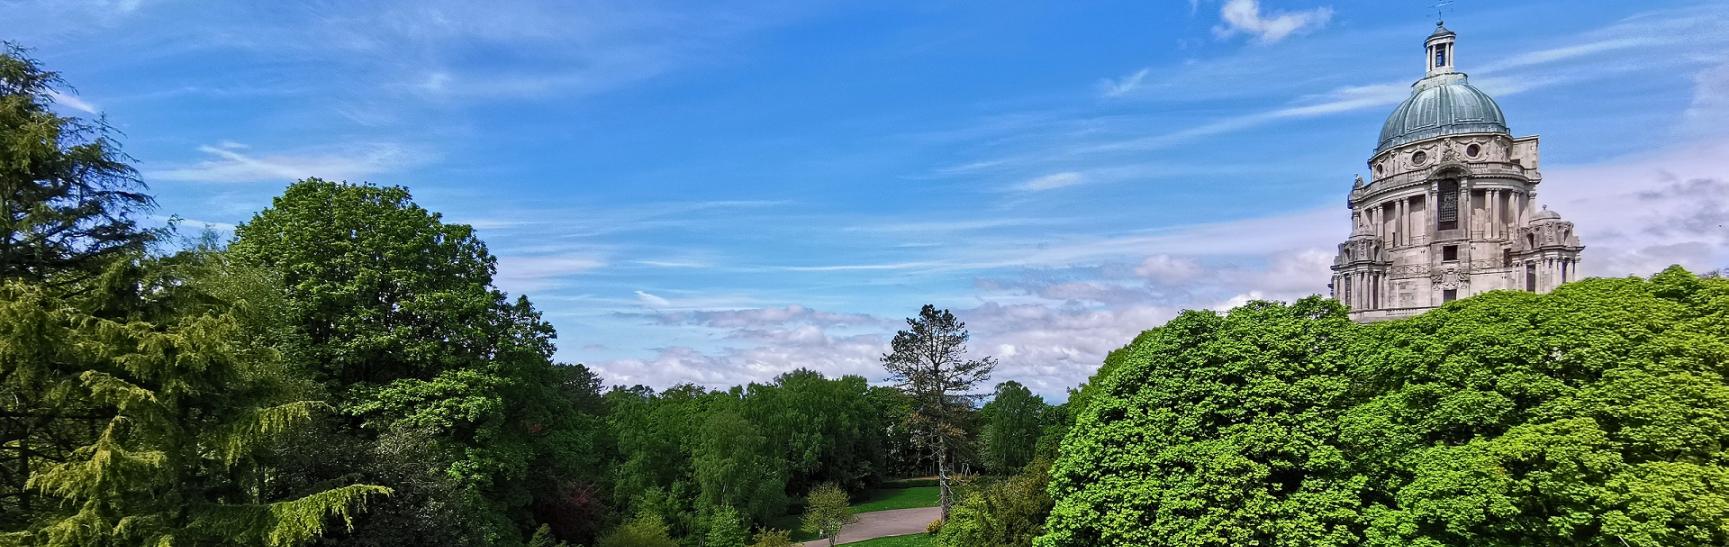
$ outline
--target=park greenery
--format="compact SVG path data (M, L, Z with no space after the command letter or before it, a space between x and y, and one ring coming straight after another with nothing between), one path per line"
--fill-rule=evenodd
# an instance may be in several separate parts
M106 123L55 113L59 77L10 44L0 57L0 402L0 545L492 545L638 547L777 547L835 534L869 511L936 506L942 515L929 534L876 539L858 545L1024 546L1167 545L1726 545L1729 533L1729 280L1672 268L1650 278L1584 279L1545 295L1494 291L1412 318L1362 326L1334 301L1252 302L1227 312L1188 311L1107 356L1098 373L1055 406L1016 381L988 385L996 361L968 353L966 325L948 310L926 305L891 339L880 379L793 370L765 382L727 387L613 385L584 365L555 361L556 332L526 295L507 295L493 284L498 263L474 230L417 205L407 188L309 179L296 181L226 238L149 221L153 200Z

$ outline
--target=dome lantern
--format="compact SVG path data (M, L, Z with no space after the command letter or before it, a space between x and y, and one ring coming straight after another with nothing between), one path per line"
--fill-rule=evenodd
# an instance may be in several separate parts
M1454 32L1445 28L1442 22L1437 21L1436 30L1426 39L1427 75L1432 76L1454 72L1454 45L1456 36Z
M1467 75L1456 70L1454 62L1455 33L1438 23L1436 29L1425 41L1428 60L1428 71L1425 77L1413 84L1411 95L1395 108L1385 122L1374 154L1411 143L1451 135L1488 133L1510 134L1502 110L1491 97L1468 83Z

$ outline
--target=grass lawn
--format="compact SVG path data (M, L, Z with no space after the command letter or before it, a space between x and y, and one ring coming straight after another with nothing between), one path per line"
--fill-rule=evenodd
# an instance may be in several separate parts
M914 535L897 536L880 538L858 542L841 544L850 547L926 547L934 545L933 537L927 534L912 534Z
M892 488L874 489L866 493L865 498L854 503L852 507L855 513L911 508L934 507L939 504L939 488L935 486L917 486L908 488Z
M928 485L922 478L885 483L885 487L870 490L860 499L855 501L852 506L854 513L862 513L887 510L938 506L939 500L939 490L932 480ZM794 541L817 539L815 532L802 529L799 515L786 515L770 523L770 527L789 530ZM928 541L923 543L881 543L881 547L896 547L908 545L927 545ZM884 539L850 544L878 546L874 541L885 541L898 538L882 538Z

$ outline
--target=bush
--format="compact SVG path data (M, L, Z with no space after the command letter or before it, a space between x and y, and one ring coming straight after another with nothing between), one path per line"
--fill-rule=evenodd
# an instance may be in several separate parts
M758 531L754 538L754 542L750 547L791 547L793 543L790 538L790 534L787 530L769 529Z
M722 506L713 512L709 519L708 530L706 537L705 547L746 547L748 531L746 525L738 511L729 506Z
M807 505L803 518L803 524L806 529L815 531L823 538L835 538L845 526L855 521L847 493L834 483L825 483L814 488L807 496Z
M1032 545L1034 538L1042 533L1044 522L1050 511L1051 501L1045 491L1048 483L1049 463L1034 462L1019 474L973 488L952 510L948 521L935 523L941 530L926 530L937 536L935 544L946 547L969 547L987 545L1004 547Z
M643 513L616 528L602 537L596 547L678 547L678 543L670 537L667 526L660 517L649 513Z

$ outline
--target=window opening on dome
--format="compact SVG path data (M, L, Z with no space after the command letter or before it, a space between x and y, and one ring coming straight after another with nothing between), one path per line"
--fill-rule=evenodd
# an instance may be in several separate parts
M1481 151L1481 147L1476 144L1471 144L1466 147L1466 155L1474 158L1478 156Z
M1456 245L1447 245L1442 248L1442 260L1446 262L1456 262L1458 259L1458 255L1459 247Z

